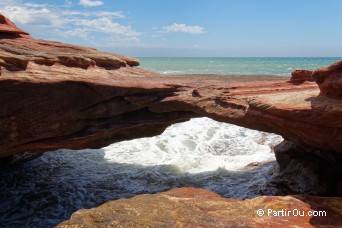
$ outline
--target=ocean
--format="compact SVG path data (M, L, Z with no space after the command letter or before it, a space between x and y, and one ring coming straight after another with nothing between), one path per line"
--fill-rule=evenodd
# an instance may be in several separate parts
M271 148L281 142L282 136L256 131L214 121L208 118L197 118L186 122L172 125L161 135L149 138L144 138L121 142L99 149L87 149L76 151L63 149L46 153L42 156L32 161L1 169L0 176L0 227L52 227L60 222L69 218L72 213L82 208L92 208L114 199L131 197L140 194L161 192L178 187L192 187L208 189L217 193L224 197L247 198L258 196L265 182L270 179L273 168L274 154ZM258 167L245 167L252 163L266 163Z
M342 59L341 57L304 57L282 58L255 58L257 57L245 58L191 58L163 57L159 58L151 57L138 57L141 64L139 67L152 70L160 73L167 74L228 74L247 75L254 74L277 75L291 75L291 72L296 69L303 69L314 70L321 67L330 65L332 63Z
M225 197L242 198L250 198L260 195L267 180L271 179L275 158L272 148L282 141L282 137L277 135L248 129L229 124L217 122L208 118L196 118L186 122L175 124L166 129L164 133L158 136L138 139L116 143L100 149L87 149L75 151L64 149L48 152L34 160L6 167L0 168L0 227L52 227L60 222L69 218L72 213L82 208L92 208L114 199L131 197L139 194L154 193L171 189L177 187L192 187L208 189ZM141 67L164 73L173 74L199 73L204 74L265 74L288 75L294 68L314 69L330 64L338 59L334 58L179 58L141 58ZM247 166L252 163L261 165Z

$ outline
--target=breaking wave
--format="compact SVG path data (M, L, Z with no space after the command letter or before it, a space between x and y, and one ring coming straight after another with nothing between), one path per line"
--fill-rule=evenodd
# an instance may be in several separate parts
M116 143L100 149L88 149L76 151L64 149L46 153L35 160L2 169L0 173L1 198L0 205L0 227L51 227L68 218L74 212L82 208L91 208L110 200L146 193L153 193L167 190L177 187L191 186L210 190L227 197L247 198L259 195L259 189L270 176L272 169L272 163L275 159L272 147L282 141L281 137L276 135L247 129L232 125L217 122L207 118L200 118L173 125L166 129L164 133L155 137L138 139ZM246 168L249 163L261 163L265 165Z

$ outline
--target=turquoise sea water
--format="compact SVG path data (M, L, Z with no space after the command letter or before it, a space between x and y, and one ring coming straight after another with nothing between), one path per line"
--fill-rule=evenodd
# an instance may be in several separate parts
M255 74L278 75L290 75L294 69L305 69L312 70L332 64L332 63L342 59L341 57L327 57L307 58L303 57L285 58L258 58L254 57L248 58L199 58L167 57L155 58L157 57L138 57L141 63L140 67L166 74Z

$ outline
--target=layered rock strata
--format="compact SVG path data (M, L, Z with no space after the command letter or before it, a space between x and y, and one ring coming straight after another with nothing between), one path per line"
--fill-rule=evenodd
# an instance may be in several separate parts
M258 130L280 134L302 151L312 153L326 160L335 167L340 167L342 150L342 103L340 98L342 71L342 61L314 72L308 71L294 71L290 81L226 82L222 80L201 80L169 77L134 67L140 65L137 60L119 55L97 51L95 49L48 41L35 39L19 29L6 18L0 20L1 25L0 36L0 85L1 89L0 100L2 107L0 111L0 157L6 157L25 152L41 152L63 148L76 149L101 147L117 141L160 134L167 126L193 117L206 116L216 120Z
M4 158L28 151L35 153L62 148L78 149L87 148L98 148L117 141L159 134L169 125L195 117L206 116L216 120L254 129L280 134L296 148L288 147L285 153L277 153L280 170L279 175L290 176L281 172L292 166L289 161L294 158L300 161L305 160L308 153L323 162L318 171L323 167L330 168L336 177L332 186L329 182L327 188L337 192L341 185L342 141L342 105L341 98L342 62L338 62L328 67L312 72L305 71L295 72L289 81L229 82L223 80L200 80L196 78L174 78L137 68L139 63L136 59L83 47L48 41L34 39L1 15L0 20L0 127L0 157ZM181 189L153 196L148 195L106 204L103 208L111 207L114 211L94 211L94 216L85 211L75 215L72 220L62 225L83 223L92 225L93 222L105 224L143 225L155 221L152 225L196 225L210 226L210 224L264 226L268 223L272 225L282 225L290 221L285 218L276 220L264 217L260 218L255 217L256 205L263 205L282 209L298 207L307 210L321 206L330 212L328 219L307 217L303 218L291 218L292 224L309 225L340 225L341 198L301 197L262 197L247 201L223 199L214 194L192 189ZM131 209L139 214L139 210L151 209L145 220L137 221L128 214L131 203L139 206ZM157 207L159 201L169 208ZM115 203L124 206L120 209L115 209ZM190 213L186 209L193 206L194 212ZM169 217L161 212L165 209ZM148 202L157 202L154 206ZM249 214L240 214L248 210Z
M16 25L7 18L4 15L0 14L0 33L5 34L14 34L29 35L28 33L16 27Z
M0 34L0 54L1 70L0 83L1 89L0 100L2 107L0 114L0 123L2 127L0 142L0 158L24 151L44 151L62 148L79 149L89 147L101 147L120 140L158 134L170 124L198 116L206 116L221 121L259 130L277 133L306 151L313 152L320 150L321 156L328 158L331 151L340 153L342 149L342 102L338 99L340 90L335 88L339 83L341 72L340 63L325 69L313 73L314 77L321 88L321 92L316 83L308 81L295 85L284 81L225 83L219 81L175 79L133 67L139 64L135 59L109 53L100 52L94 49L54 42L34 39L26 35L13 34L3 30Z
M342 98L342 61L339 61L327 67L322 68L317 70L312 73L312 78L314 78L318 85L320 89L320 95L341 100Z

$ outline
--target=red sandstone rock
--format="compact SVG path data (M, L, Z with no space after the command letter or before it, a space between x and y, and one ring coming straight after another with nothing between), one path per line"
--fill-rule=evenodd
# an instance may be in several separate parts
M314 80L311 75L312 75L312 71L306 70L294 70L291 75L290 82L291 82L295 84L300 84L306 81L314 81Z
M13 34L21 34L28 35L30 34L16 27L15 24L1 14L0 15L0 33Z
M81 210L74 213L69 220L62 223L57 226L61 228L74 227L188 227L301 227L328 226L326 227L342 226L342 198L332 198L301 196L287 196L283 197L271 196L265 196L244 200L230 199L222 198L218 195L205 190L190 188L182 188L152 195L142 195L134 197L130 199L124 199L108 202L99 207L93 209ZM263 210L265 214L261 216L256 215L258 210ZM315 211L316 214L322 216L314 216L310 215Z
M37 40L25 35L14 34L11 29L1 29L0 34L0 127L0 158L27 151L34 152L42 152L62 148L79 149L91 147L98 148L117 141L159 134L169 125L198 116L207 116L217 120L255 129L277 133L295 144L302 150L318 154L337 167L340 167L342 150L342 101L328 97L340 97L341 85L341 62L312 74L320 87L321 93L316 83L305 81L299 85L294 85L285 81L249 82L232 82L224 79L214 80L192 78L169 77L145 70L132 67L140 64L137 60L119 55L102 52L89 48L42 40ZM99 210L102 214L83 212L74 215L72 220L61 225L74 224L93 227L94 223L112 226L141 226L145 224L173 226L216 226L222 224L222 226L285 226L290 222L299 226L320 225L341 225L341 198L279 197L261 197L246 201L223 199L216 195L202 190L184 189L156 195L149 195L107 203ZM293 218L289 221L283 218L255 217L255 211L260 205L272 208L302 209L306 211L310 209L321 208L328 210L328 218L299 217ZM124 203L138 213L130 216L125 212L132 212ZM7 28L14 25L6 22Z
M315 80L319 86L320 90L320 95L335 98L342 98L342 61L340 61L335 63L330 66L319 69L313 72L312 76Z
M91 147L96 148L118 141L139 137L159 134L170 124L198 116L207 116L219 121L231 123L250 128L279 134L289 141L294 142L298 147L310 152L321 151L320 156L329 158L333 151L340 154L342 150L342 101L319 96L319 89L316 83L306 81L298 86L284 81L254 82L224 82L224 80L205 80L167 77L156 73L132 67L138 65L137 60L119 55L102 52L89 48L19 36L7 37L11 34L0 33L0 64L2 69L0 79L0 102L2 106L0 113L0 158L25 151L40 152L62 148L79 149ZM333 78L337 77L340 68L335 66L324 71L327 83L333 72ZM338 93L339 89L334 89L333 94Z

